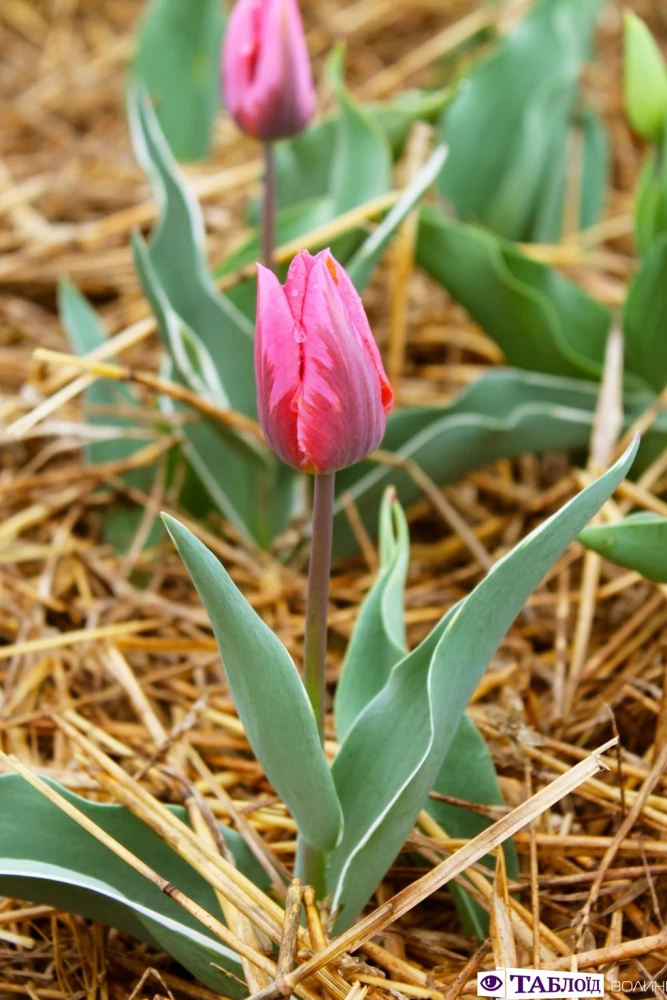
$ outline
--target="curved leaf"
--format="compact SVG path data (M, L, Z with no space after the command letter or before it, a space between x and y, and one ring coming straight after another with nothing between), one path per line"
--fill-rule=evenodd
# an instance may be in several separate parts
M579 536L579 541L605 558L625 568L639 572L646 578L667 584L667 519L651 512L642 512L630 515L616 523L591 526L583 530Z
M667 385L667 232L655 241L642 263L630 286L624 309L623 326L627 367L641 375L658 393Z
M395 499L392 488L388 488L383 498L380 515L380 570L377 578L361 605L346 653L334 703L334 713L337 737L341 742L357 717L385 684L393 667L405 654L404 591L409 559L409 536L407 522L401 506Z
M213 360L231 407L247 415L256 415L253 357L252 327L248 320L217 290L207 267L203 221L198 203L186 185L164 139L152 108L142 88L135 84L129 89L128 106L132 138L136 156L149 177L161 210L160 219L150 241L150 258L160 283L173 309L204 344Z
M186 4L179 0L150 0L139 33L134 66L155 103L160 126L177 160L196 160L208 155L215 120L220 104L219 62L224 26L224 17L218 0L193 0Z
M595 20L605 0L543 0L501 43L492 56L472 70L442 118L442 136L452 146L452 154L441 175L440 192L453 204L460 218L481 222L511 239L534 240L545 231L545 211L553 218L553 189L548 181L554 150L561 157L576 100L583 63L589 52Z
M508 369L492 370L460 394L453 403L442 407L414 407L390 414L382 447L400 457L413 459L436 483L452 483L470 471L503 457L511 458L523 453L583 449L588 445L600 386L580 380L541 375ZM341 498L346 491L354 502L367 530L375 534L377 510L386 486L392 483L402 504L407 505L420 498L421 490L405 469L366 461L337 474L337 496ZM358 544L349 524L342 499L338 499L336 507L334 545L337 556L357 551ZM627 392L624 400L627 426L656 400L653 392ZM650 443L663 448L667 429L667 415L661 414L645 438L644 447Z
M190 574L212 624L235 704L250 743L268 778L293 815L305 840L322 851L330 851L339 840L341 813L330 771L319 740L315 718L304 687L293 661L283 645L247 602L216 557L186 528L169 515L162 515L167 529Z
M448 220L432 211L422 209L416 255L417 262L461 304L501 348L508 364L538 372L574 377L599 379L611 317L608 311L553 269L523 255L512 245L488 231Z
M214 963L242 978L243 974L238 957L184 910L17 775L0 775L0 894L77 913L119 929L171 955L205 986L235 997L243 996L247 991L232 978L214 967ZM144 824L123 806L92 803L47 780L58 792L131 851L211 913L222 919L216 896L210 885ZM268 888L268 878L236 832L224 827L224 838L234 855L238 868L264 890ZM187 820L186 810L169 806L181 818Z
M341 113L336 125L336 141L332 158L332 210L335 217L379 196L391 188L392 161L390 147L385 135L364 108L341 86L336 90Z
M447 753L445 759L434 781L432 791L473 803L491 806L504 804L495 768L485 740L468 714L464 712ZM425 810L453 837L471 839L489 826L492 821L466 808L454 805L429 797ZM471 898L458 883L449 883L448 890L452 895L462 922L464 931L483 939L488 933L488 913ZM512 878L518 877L519 869L514 840L507 840L503 846L508 874ZM492 868L495 862L491 856L481 862Z
M467 598L448 611L424 642L395 666L386 685L354 722L332 767L344 819L343 837L330 858L329 885L335 891L334 906L343 907L336 928L348 927L362 909L401 848L439 772L466 707L483 672L506 631L537 584L627 474L638 449L635 441L618 463L525 538L497 564Z

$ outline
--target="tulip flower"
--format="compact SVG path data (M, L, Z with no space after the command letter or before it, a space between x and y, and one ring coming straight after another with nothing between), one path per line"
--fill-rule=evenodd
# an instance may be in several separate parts
M300 470L314 473L312 533L304 642L304 682L323 742L325 725L327 616L332 537L335 472L361 460L378 447L384 435L387 414L393 403L393 395L359 295L344 270L327 249L314 256L303 250L292 261L283 287L270 269L259 266L255 358L259 421L269 444L286 463ZM303 844L301 863L307 882L317 885L321 880L324 862L316 851Z
M322 474L337 471L364 459L379 446L385 432L386 416L393 404L393 395L359 295L344 270L327 249L314 256L303 250L293 259L283 288L272 271L259 267L255 362L259 417L267 441L286 463L300 470Z
M231 115L243 131L265 142L294 136L304 129L314 114L315 96L307 48L297 0L238 0L229 19L222 56L222 75L225 104Z

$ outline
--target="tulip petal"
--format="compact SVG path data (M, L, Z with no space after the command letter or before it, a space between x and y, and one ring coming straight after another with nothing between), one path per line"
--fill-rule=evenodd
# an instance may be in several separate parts
M297 401L300 391L300 372L302 368L302 348L295 334L295 323L283 288L272 271L260 265L258 269L258 294L255 345L255 370L259 419L270 446L288 463L298 468L303 466L303 455L299 448L297 428Z
M318 255L309 276L302 311L302 323L305 333L303 348L303 376L297 423L297 432L300 449L316 471L331 471L343 468L363 458L378 446L384 434L386 419L375 362L369 357L365 334L350 323L345 306L325 255Z

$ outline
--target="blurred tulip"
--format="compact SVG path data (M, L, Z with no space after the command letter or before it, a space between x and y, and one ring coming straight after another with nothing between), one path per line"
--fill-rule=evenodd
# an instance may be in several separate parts
M628 9L624 16L624 89L627 114L633 129L644 138L655 144L660 144L664 136L667 116L667 66L658 45L644 21Z
M315 111L315 95L309 58L297 0L238 0L229 19L222 56L222 82L226 107L241 129L264 142L295 136L307 126Z
M259 266L255 359L259 419L268 443L286 463L300 470L322 474L340 470L362 460L378 447L385 432L386 416L393 404L393 395L359 295L343 268L335 261L328 249L314 256L302 250L291 263L284 288L270 270Z

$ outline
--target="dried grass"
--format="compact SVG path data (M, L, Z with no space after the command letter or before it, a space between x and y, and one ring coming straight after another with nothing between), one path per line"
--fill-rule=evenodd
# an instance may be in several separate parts
M522 863L521 882L508 885L501 872L493 888L470 866L466 884L493 913L493 934L482 947L461 934L440 873L460 871L451 853L465 848L424 815L408 842L424 859L420 877L398 865L386 876L364 925L332 946L325 918L305 889L307 932L294 923L295 888L287 901L289 940L283 940L284 898L270 899L242 882L217 848L207 816L235 824L276 881L294 859L295 826L252 757L225 683L211 631L182 564L167 545L119 557L101 541L100 515L109 503L175 507L159 480L151 498L122 484L123 470L160 459L166 442L153 440L129 462L86 468L81 447L91 439L80 402L91 372L36 362L68 349L55 312L56 279L67 273L95 302L114 341L94 361L119 356L125 377L135 374L148 417L160 347L133 272L127 238L132 226L149 227L156 212L131 153L123 116L123 88L137 6L134 0L4 0L0 7L0 414L4 428L0 458L0 747L20 762L0 765L37 770L90 797L123 801L153 824L168 823L159 802L187 800L196 835L172 824L162 832L211 880L224 901L231 935L245 955L256 990L267 985L276 969L257 949L260 932L283 944L277 966L283 985L295 982L304 961L319 973L297 989L303 996L450 998L473 992L476 971L514 952L519 963L594 969L625 979L660 978L667 959L662 913L667 902L667 786L664 775L667 718L665 589L571 548L530 600L495 657L471 708L494 754L508 805L529 823L515 837ZM413 546L407 598L410 643L415 643L497 558L587 481L562 455L499 462L444 490L422 480L425 498L410 511ZM107 928L30 902L0 899L0 997L162 995L212 998L166 958ZM371 284L367 300L378 337L389 352L401 403L441 403L500 359L497 348L412 263L414 234L408 219L393 255ZM400 86L434 80L435 65L455 39L490 13L471 2L370 0L303 2L318 67L335 36L348 38L351 86L365 96L387 95ZM530 253L558 265L604 302L618 306L635 265L629 212L641 151L629 133L620 104L620 16L611 4L600 33L601 60L587 82L613 133L615 169L607 216L593 232L573 234L559 247L530 247ZM287 565L246 545L220 520L198 532L221 557L237 583L298 660L303 647L304 565ZM204 207L211 259L218 259L238 242L260 169L257 150L221 119L212 160L187 171ZM374 546L364 537L361 556L334 567L328 679L334 686L346 641L377 562ZM663 513L664 460L636 485L625 484L602 516L615 517L630 503ZM543 800L552 781L571 782L572 769L587 776L538 814L525 804L534 793ZM619 734L619 750L606 758L610 771L593 778L589 752ZM667 20L660 0L632 4L667 41ZM401 168L404 179L424 157L422 138L416 137ZM131 572L144 573L149 585L136 588ZM350 956L364 926L369 940ZM511 813L499 811L492 818L511 826ZM330 719L327 749L335 753Z

